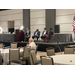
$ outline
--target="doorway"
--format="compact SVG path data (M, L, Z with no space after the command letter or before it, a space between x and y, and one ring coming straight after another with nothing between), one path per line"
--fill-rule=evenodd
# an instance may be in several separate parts
M8 34L10 31L11 35L14 31L14 21L8 21Z

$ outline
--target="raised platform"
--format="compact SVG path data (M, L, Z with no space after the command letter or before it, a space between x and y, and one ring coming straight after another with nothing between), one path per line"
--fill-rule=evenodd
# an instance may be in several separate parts
M56 49L57 43L58 42L50 42L46 43L48 42L44 42L40 41L42 42L34 42L39 45L38 50L39 51L46 51L46 48L50 47L54 47L55 48L55 52L59 52L60 51L57 47ZM59 45L61 49L61 51L64 51L64 46L71 45L75 45L75 42L59 42ZM27 43L28 45L28 42L17 42L18 46L18 47L22 47L26 46ZM7 42L0 41L0 43L2 43L6 46L10 46L10 43L12 42L5 41Z

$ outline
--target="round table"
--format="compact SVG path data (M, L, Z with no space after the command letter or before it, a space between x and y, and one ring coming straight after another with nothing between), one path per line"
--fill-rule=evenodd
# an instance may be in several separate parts
M56 65L75 65L75 54L61 54L63 55L59 55L49 56L53 58L55 66Z

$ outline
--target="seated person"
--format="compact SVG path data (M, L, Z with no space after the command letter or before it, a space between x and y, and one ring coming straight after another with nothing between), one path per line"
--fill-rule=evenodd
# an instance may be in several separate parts
M37 41L40 36L40 31L38 29L34 32L34 35L32 36L33 40L36 36L37 39Z
M25 38L27 42L30 37L30 31L27 27L27 30L25 34Z
M41 38L44 42L46 37L48 33L48 32L45 27L41 37Z
M46 37L47 43L53 36L53 29L51 27L50 30L47 36Z
M53 30L54 29L50 28L50 31L48 35L49 35L50 39L53 37Z
M36 52L36 45L34 41L34 39L30 38L29 39L29 45L26 46L30 46L32 50L35 50Z

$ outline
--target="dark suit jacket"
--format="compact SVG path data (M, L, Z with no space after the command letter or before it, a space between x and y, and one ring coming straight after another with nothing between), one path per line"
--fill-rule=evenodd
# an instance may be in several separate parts
M36 31L34 33L34 37L36 33L37 32L37 36L40 37L40 31Z
M46 36L48 35L48 31L46 29L46 34L44 35L44 30L42 34L42 35Z

